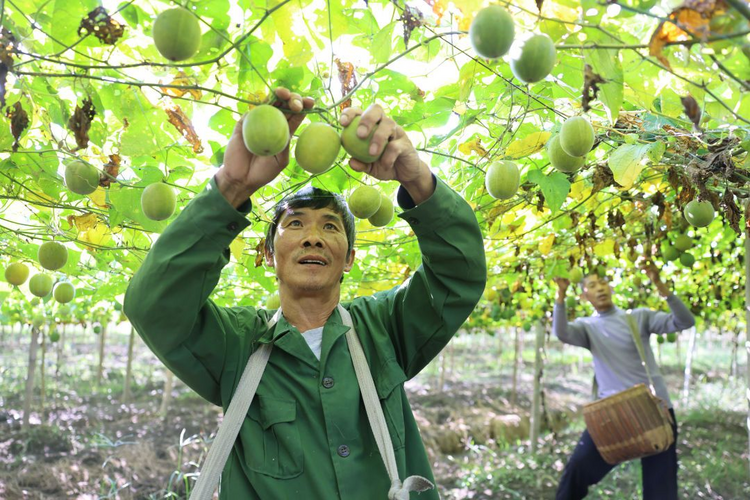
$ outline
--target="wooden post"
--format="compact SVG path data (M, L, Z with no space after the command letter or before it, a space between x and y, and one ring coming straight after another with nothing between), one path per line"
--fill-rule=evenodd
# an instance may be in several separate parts
M22 426L22 430L28 430L32 396L33 392L35 371L36 367L38 340L40 329L32 327L31 340L29 351L27 376L23 409Z
M514 342L515 346L514 361L513 367L512 386L512 390L511 397L510 401L511 405L515 405L517 397L517 381L519 364L520 350L520 328L514 328L515 332Z
M165 417L167 413L171 399L171 393L173 385L173 379L174 375L171 371L167 370L165 379L163 396L160 407L157 414L161 417Z
M683 393L682 402L683 406L687 406L689 399L692 364L697 334L697 329L694 325L690 330L689 342L684 374Z
M103 376L103 362L105 350L105 337L107 330L108 325L105 321L105 323L101 325L101 331L99 337L99 347L100 345L99 354L99 361L97 373L97 386L101 384L101 380Z
M127 404L131 397L130 387L132 374L132 364L134 345L135 331L133 326L131 325L130 337L129 338L128 355L126 369L126 373L124 385L123 398L123 403Z
M43 425L46 421L45 414L45 396L46 392L45 379L45 368L46 346L46 339L47 335L43 333L42 335L41 348L41 365L40 369L41 389L40 409L41 421Z
M532 454L536 453L541 426L541 382L543 366L543 354L545 338L545 331L540 320L535 323L535 347L534 378L533 393L530 436Z

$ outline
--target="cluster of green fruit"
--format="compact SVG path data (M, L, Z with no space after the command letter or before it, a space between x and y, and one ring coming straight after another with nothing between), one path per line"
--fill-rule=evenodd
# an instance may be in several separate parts
M678 336L676 332L671 332L666 334L666 341L670 342L671 343L675 343L677 340ZM665 336L661 334L657 334L656 339L658 344L663 344L665 341Z
M141 205L144 215L151 220L159 221L168 219L174 212L176 204L176 197L171 187L161 182L157 182L146 187L141 196ZM64 178L67 188L74 193L81 195L90 195L99 187L100 175L96 167L80 160L75 160L66 165Z
M54 284L51 275L44 273L36 273L29 281L29 291L36 297L43 298L52 293L55 300L60 303L66 303L72 301L75 296L75 288L69 281L59 281ZM68 261L68 252L66 247L60 243L53 241L43 242L38 249L38 261L42 268L52 271L60 270ZM21 262L13 262L5 269L5 278L8 283L17 287L25 283L29 275L29 268Z
M530 34L515 40L515 29L513 20L509 13L499 5L492 5L479 11L471 23L469 35L473 49L479 56L489 59L497 59L508 53L509 57L511 70L516 78L524 83L532 83L543 80L552 70L556 61L556 51L553 41L545 34Z
M595 135L594 130L589 120L581 116L576 116L566 119L558 134L551 137L547 143L547 151L550 162L554 168L565 173L573 173L579 170L585 164L586 156L593 146L595 141Z
M675 238L674 244L667 241L662 245L661 254L665 262L679 260L682 265L686 267L692 267L695 263L695 258L688 250L693 247L693 239L685 234L681 234Z
M350 210L355 217L362 219L367 219L374 227L383 227L390 223L394 214L394 205L390 198L384 195L372 186L362 185L354 190L348 198L348 205Z

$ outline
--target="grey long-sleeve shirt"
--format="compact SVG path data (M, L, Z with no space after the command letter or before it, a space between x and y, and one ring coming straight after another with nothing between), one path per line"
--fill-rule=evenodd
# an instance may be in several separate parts
M568 322L564 304L555 303L553 318L553 329L556 335L562 342L589 349L593 356L595 375L598 386L598 398L604 398L640 383L645 383L648 387L648 378L626 319L626 311L616 307L604 313L595 313L591 316ZM649 334L659 334L679 331L692 327L695 323L694 317L681 300L673 294L666 299L672 313L661 312L643 308L633 310L632 314L636 320L644 346L646 361L649 367L657 395L672 406L666 385L657 365L649 343Z

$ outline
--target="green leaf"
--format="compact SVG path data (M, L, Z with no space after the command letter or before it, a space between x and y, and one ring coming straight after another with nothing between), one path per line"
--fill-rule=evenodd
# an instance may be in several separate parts
M648 154L654 145L650 144L645 144L635 145L625 144L613 151L609 158L609 168L611 169L615 181L622 186L627 189L631 187L646 164L648 160Z
M556 213L561 207L567 197L571 185L566 176L560 172L554 172L549 175L544 175L539 169L535 169L528 172L526 177L528 181L532 182L539 185L545 198L546 203L552 213Z
M600 85L599 99L605 105L611 125L617 121L624 98L623 75L622 65L619 58L619 51L608 49L587 50L586 60L592 67L593 71L606 80L606 83Z
M391 56L393 47L392 38L393 40L393 30L397 23L396 22L392 22L376 34L372 39L371 54L375 63L383 63L388 61Z

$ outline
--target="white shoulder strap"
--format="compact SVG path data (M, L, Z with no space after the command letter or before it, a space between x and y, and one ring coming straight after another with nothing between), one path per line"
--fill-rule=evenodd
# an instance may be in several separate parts
M256 391L270 355L272 347L271 343L263 345L251 355L225 416L216 438L210 449L194 489L189 500L210 500L218 485L221 473L241 427ZM391 487L388 493L388 500L409 500L409 491L424 491L435 487L430 481L420 476L411 476L405 479L403 483L399 479L394 449L370 370L359 339L357 335L349 312L339 305L338 309L345 325L349 327L346 337L369 422L380 453L391 481ZM272 328L281 316L280 308L269 323L268 328Z
M346 337L369 422L371 427L380 453L391 481L391 487L388 494L388 500L409 500L410 491L424 491L435 487L427 478L419 476L411 476L405 479L403 483L399 479L394 449L369 367L349 312L339 304L338 309L345 325L349 327Z
M223 420L216 437L210 449L195 486L190 496L190 500L210 500L218 485L221 474L255 394L271 353L272 345L271 343L261 345L250 357ZM281 310L279 309L268 324L268 329L272 328L277 322L281 315Z

